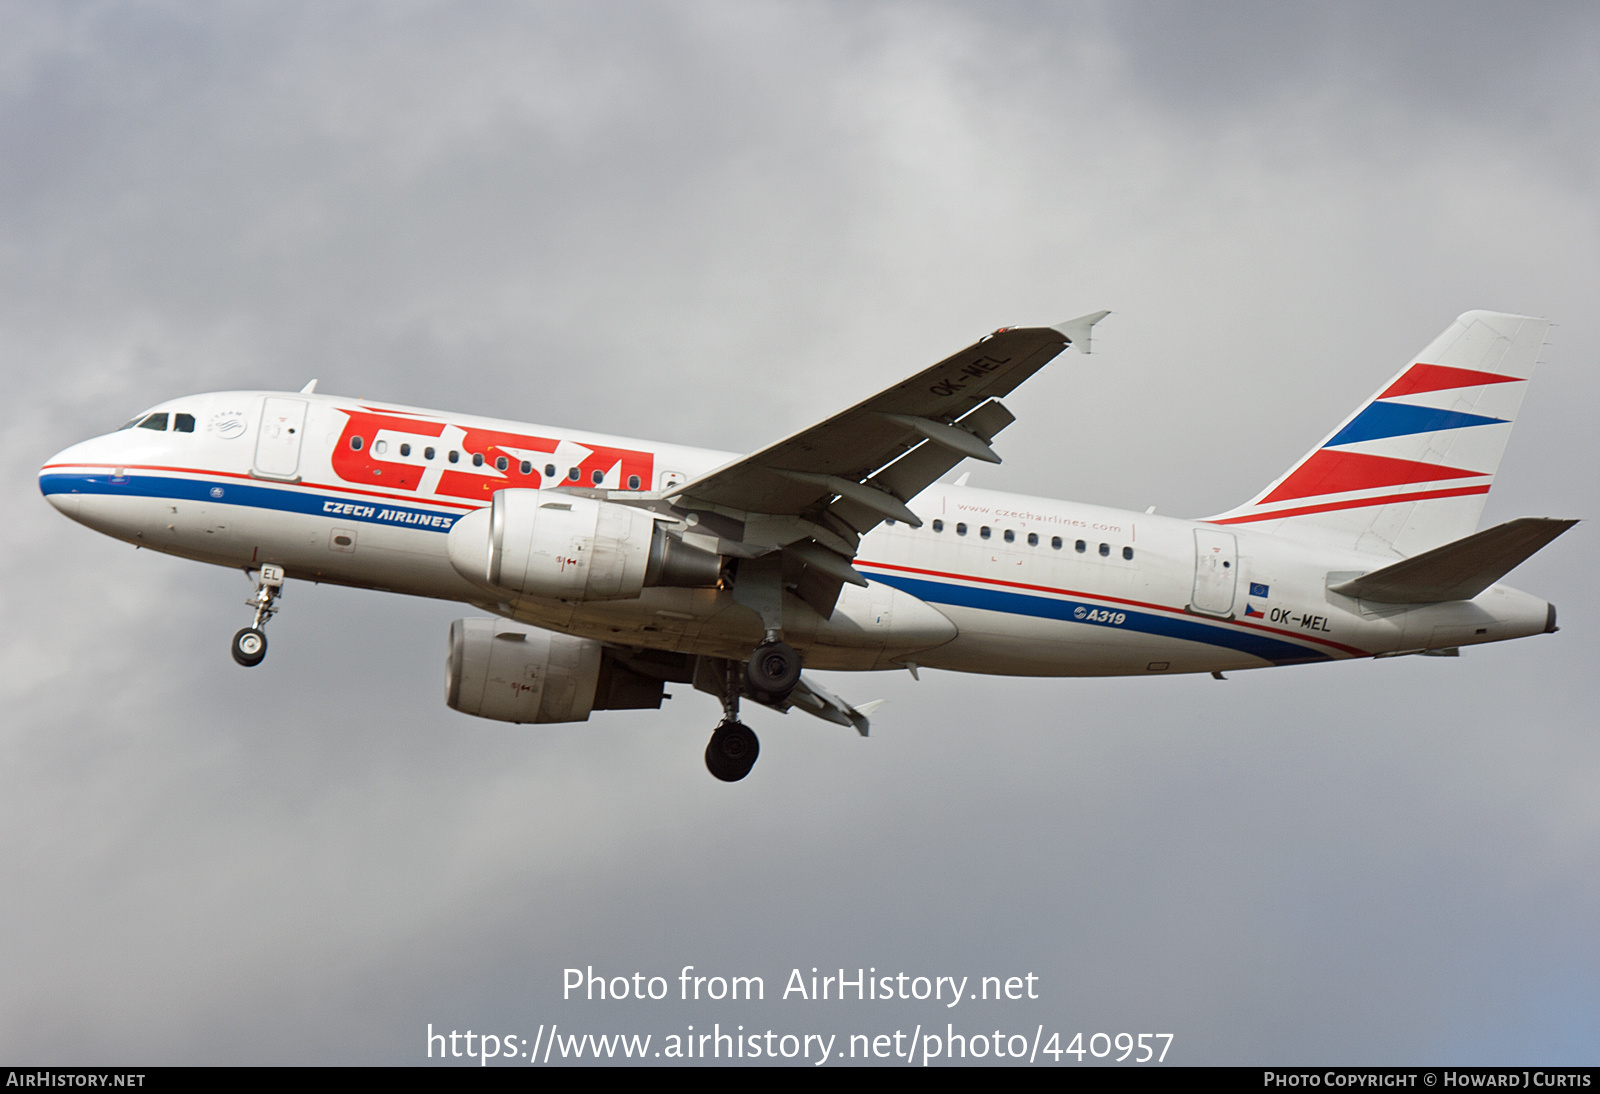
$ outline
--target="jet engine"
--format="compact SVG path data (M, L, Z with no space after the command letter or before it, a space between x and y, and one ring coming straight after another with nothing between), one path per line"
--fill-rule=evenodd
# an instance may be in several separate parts
M479 618L453 621L450 628L446 673L447 705L465 714L517 723L585 722L592 710L658 708L665 695L664 680L683 676L667 671L651 676L623 663L598 641L568 636L500 619Z
M537 597L573 601L599 601L637 598L645 586L714 587L720 578L721 560L716 554L688 546L661 528L650 511L553 491L510 489L494 493L492 504L458 520L448 535L448 556L455 569L474 583Z

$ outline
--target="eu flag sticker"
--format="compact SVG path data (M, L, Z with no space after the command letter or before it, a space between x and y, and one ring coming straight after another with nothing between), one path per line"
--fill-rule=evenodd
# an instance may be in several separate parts
M1255 597L1267 598L1269 595L1269 586L1266 584L1251 582L1249 585L1249 595Z

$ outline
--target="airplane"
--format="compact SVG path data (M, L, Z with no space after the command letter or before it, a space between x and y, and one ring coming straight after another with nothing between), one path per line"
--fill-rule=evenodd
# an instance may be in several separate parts
M1466 312L1285 472L1240 507L1194 521L995 491L940 481L964 461L1001 462L991 443L1015 419L1001 400L1071 345L1087 355L1102 310L1055 326L1002 328L906 380L749 456L317 393L315 379L299 392L231 391L180 397L143 411L118 430L68 447L40 468L40 491L66 517L136 546L242 570L254 580L253 621L234 636L231 655L242 667L261 664L286 580L325 582L463 602L489 614L449 626L446 704L468 715L516 723L583 722L596 710L659 709L669 684L688 684L719 699L724 713L704 751L708 771L727 783L745 778L759 755L759 739L740 719L741 698L784 713L795 708L867 735L875 702L852 706L803 670L944 670L1024 676L1163 676L1413 654L1455 656L1461 647L1557 631L1555 606L1498 582L1576 521L1527 517L1475 531L1549 322L1487 310Z

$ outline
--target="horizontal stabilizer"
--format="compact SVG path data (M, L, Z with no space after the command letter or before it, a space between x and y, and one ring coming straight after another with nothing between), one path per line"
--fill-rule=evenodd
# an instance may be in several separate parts
M1574 520L1547 518L1520 518L1468 536L1365 575L1330 587L1332 592L1369 601L1399 604L1420 604L1472 599L1578 522Z

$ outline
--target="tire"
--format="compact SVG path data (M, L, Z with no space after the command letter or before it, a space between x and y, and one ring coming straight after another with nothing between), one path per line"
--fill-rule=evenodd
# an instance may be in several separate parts
M737 782L747 776L759 756L759 742L755 733L742 723L726 722L719 726L712 736L705 753L706 766L713 776L724 782Z
M243 628L234 635L231 645L231 653L235 661L243 667L252 667L258 665L264 659L267 649L267 640L263 631L253 628Z
M753 690L771 696L775 702L786 698L799 681L802 669L801 655L792 647L781 641L759 645L745 665L745 679Z

